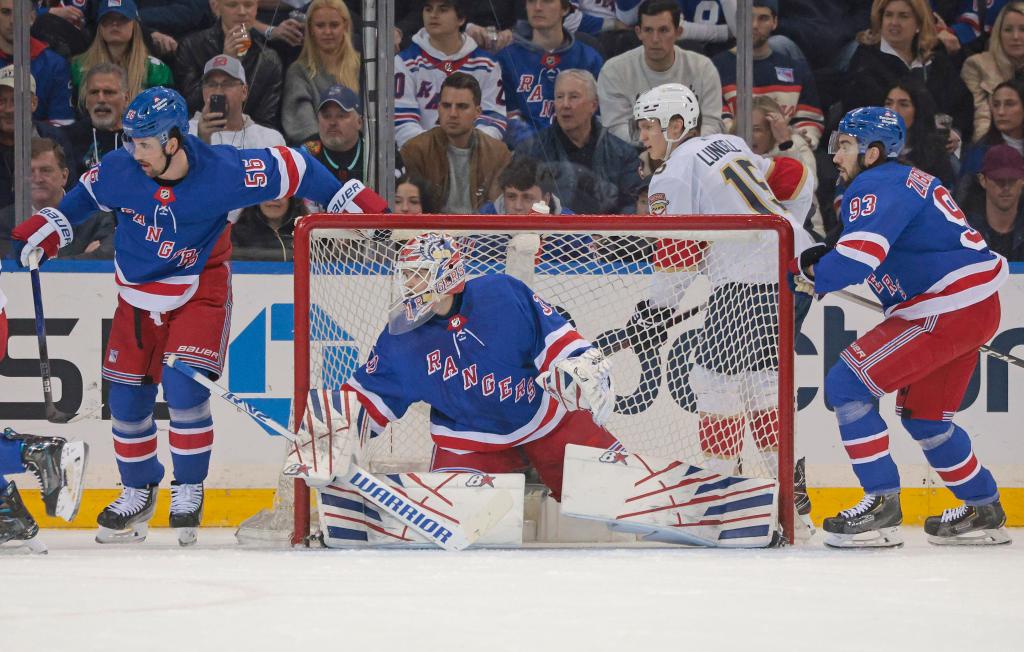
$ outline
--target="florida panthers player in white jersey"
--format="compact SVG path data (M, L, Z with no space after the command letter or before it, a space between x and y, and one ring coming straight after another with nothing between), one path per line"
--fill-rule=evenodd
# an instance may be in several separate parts
M119 297L101 373L110 383L109 403L115 454L123 486L120 497L99 514L97 542L141 541L156 504L156 490L165 472L157 456L156 426L153 413L158 384L162 384L170 415L170 447L175 479L172 483L170 520L182 544L194 543L203 507L203 481L207 477L214 435L207 390L164 362L171 353L215 379L223 370L231 311L229 211L269 200L297 196L313 200L334 212L385 211L387 203L353 179L344 186L309 154L285 147L240 150L229 146L211 146L188 134L188 115L183 97L171 88L156 87L140 92L128 107L123 120L127 148L111 151L66 194L57 208L44 208L14 229L23 265L36 247L51 257L74 237L72 227L99 209L116 212L115 268Z
M457 71L469 74L479 82L482 93L481 103L482 113L476 121L476 128L498 140L503 140L506 127L506 108L500 66L494 57L477 46L476 42L462 32L467 19L467 0L424 0L423 5L423 28L412 37L413 43L395 57L396 92L395 97L396 140L399 147L415 136L434 127L437 122L441 85L447 77Z
M700 445L707 460L701 465L723 474L733 474L747 426L760 452L773 464L778 446L777 373L777 305L762 298L777 294L777 251L771 239L763 235L756 240L723 240L710 243L675 240L660 242L655 266L674 272L655 276L648 299L640 303L627 328L633 348L662 344L667 338L668 325L688 286L687 269L707 275L714 289L708 303L703 333L698 342L689 381L697 397ZM647 196L652 215L723 214L778 214L791 222L797 252L812 244L809 235L773 193L767 179L773 172L773 161L752 153L744 141L732 135L699 136L699 102L691 90L680 84L663 84L641 95L633 106L642 142L654 159L666 161L653 175Z
M792 271L810 280L819 294L866 282L882 303L886 319L848 346L825 378L825 398L834 409L842 441L866 496L856 505L824 521L826 544L836 547L885 547L901 545L898 528L902 521L899 472L889 452L888 430L876 403L882 395L896 391L896 409L904 427L921 446L928 463L963 505L927 519L924 529L934 544L993 544L1009 542L996 481L975 455L969 435L953 421L977 363L979 347L994 335L1000 322L999 288L1008 276L1007 260L988 249L982 235L970 227L963 212L936 178L895 160L904 147L906 130L901 116L888 108L868 107L852 110L841 120L830 148L846 187L841 213L844 233L833 249L818 244L793 261Z

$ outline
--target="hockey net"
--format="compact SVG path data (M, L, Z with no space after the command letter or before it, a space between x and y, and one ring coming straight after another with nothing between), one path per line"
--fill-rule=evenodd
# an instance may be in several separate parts
M386 322L388 309L397 295L391 264L407 237L426 231L445 231L458 241L470 277L504 272L521 279L609 355L617 397L615 411L606 426L629 450L747 476L780 479L780 519L787 532L792 532L793 405L792 296L785 287L785 267L792 253L791 233L785 220L769 216L569 216L315 215L303 219L295 234L295 411L303 410L309 388L337 388L364 362ZM431 455L427 405L418 404L361 452L362 461L375 473L427 470ZM294 518L293 544L309 531L309 495L300 481L293 500L281 499L277 509Z

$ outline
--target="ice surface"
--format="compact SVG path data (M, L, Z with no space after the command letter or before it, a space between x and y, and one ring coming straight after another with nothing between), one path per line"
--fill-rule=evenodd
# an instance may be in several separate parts
M146 543L113 547L93 544L91 531L42 531L51 553L45 556L0 555L0 652L116 650L174 651L335 650L339 652L401 650L537 651L738 650L919 651L1024 649L1024 530L1010 531L1017 543L993 548L937 548L927 544L919 528L906 528L904 549L877 551L830 551L815 542L783 550L579 549L472 550L454 554L436 550L400 551L256 550L237 547L230 530L202 529L197 547L179 549L172 530L154 529Z

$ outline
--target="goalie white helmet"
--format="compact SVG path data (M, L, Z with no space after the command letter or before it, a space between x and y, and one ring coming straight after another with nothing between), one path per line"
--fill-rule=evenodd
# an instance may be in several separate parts
M635 120L655 120L660 124L663 134L667 132L671 119L675 116L679 116L683 121L683 134L697 127L700 115L700 107L698 99L692 90L683 84L675 83L670 83L657 86L640 95L634 103L633 116Z
M466 271L458 244L448 235L437 233L425 233L408 240L398 255L394 270L398 297L389 310L389 333L398 334L410 331L428 320L433 314L432 307L446 295L453 295L463 291L466 279Z

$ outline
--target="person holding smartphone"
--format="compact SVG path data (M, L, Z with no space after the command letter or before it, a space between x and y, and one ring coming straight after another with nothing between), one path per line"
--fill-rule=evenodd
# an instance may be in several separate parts
M209 144L228 144L237 148L270 147L285 144L283 136L276 130L257 124L243 111L248 95L245 70L239 60L229 55L217 54L205 64L202 85L203 106L201 111L197 111L189 122L189 132Z

